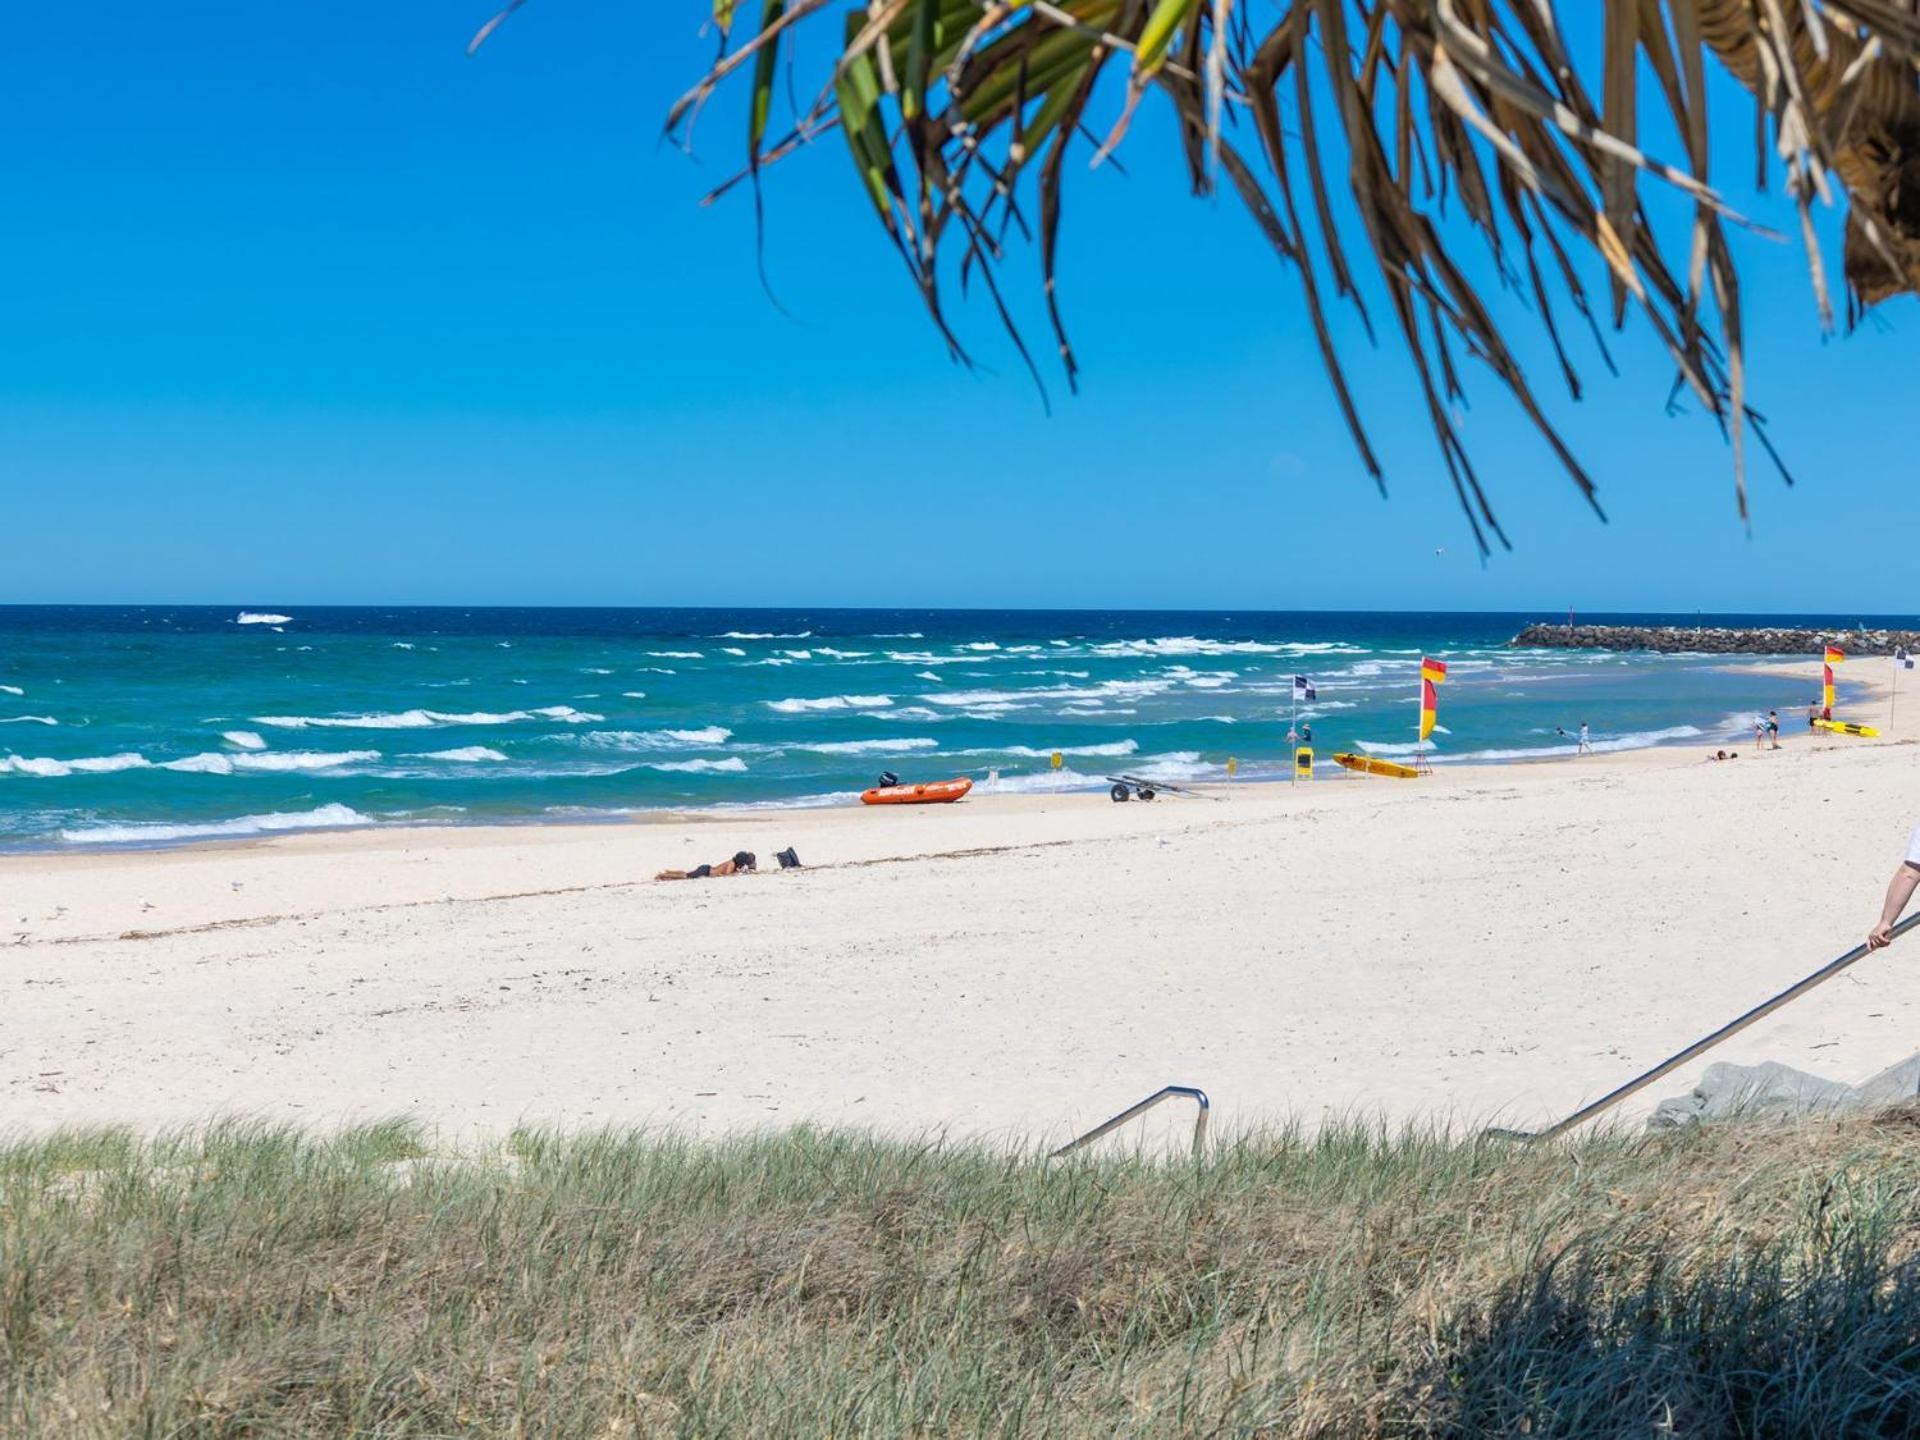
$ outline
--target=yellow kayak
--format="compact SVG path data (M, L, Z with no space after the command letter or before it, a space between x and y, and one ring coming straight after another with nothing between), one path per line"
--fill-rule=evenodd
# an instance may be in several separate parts
M1857 736L1868 738L1876 738L1881 734L1876 727L1819 718L1815 718L1812 723L1815 727L1833 733Z
M1417 778L1419 773L1414 767L1378 758L1350 753L1335 753L1332 758L1336 764L1354 773L1393 778Z

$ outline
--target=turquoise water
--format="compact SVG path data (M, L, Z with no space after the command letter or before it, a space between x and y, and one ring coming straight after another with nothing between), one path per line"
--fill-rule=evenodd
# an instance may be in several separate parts
M1286 773L1294 674L1312 679L1319 698L1302 709L1322 758L1349 747L1393 758L1412 750L1420 654L1447 657L1436 761L1541 759L1570 749L1556 730L1590 723L1599 750L1749 741L1754 710L1802 708L1818 685L1815 659L1802 682L1743 673L1707 658L1511 650L1504 643L1531 616L1269 613L332 609L263 607L0 607L0 845L148 844L329 826L569 819L668 807L847 803L885 768L911 780L971 775L985 792L1098 787L1119 770L1170 781L1222 779L1230 757L1245 778ZM1705 617L1708 622L1820 623L1824 617ZM1911 617L1856 617L1868 624L1908 624Z

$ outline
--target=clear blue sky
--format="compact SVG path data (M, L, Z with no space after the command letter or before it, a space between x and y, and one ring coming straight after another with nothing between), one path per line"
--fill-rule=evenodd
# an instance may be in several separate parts
M1050 369L1051 419L980 303L962 309L962 327L990 367L973 376L949 364L833 140L769 176L769 265L788 319L758 289L746 196L700 208L740 153L740 97L722 97L701 123L696 159L658 142L663 113L708 57L703 0L532 0L473 61L462 54L489 1L16 6L0 45L0 460L0 601L834 604L1910 611L1915 307L1902 299L1855 335L1821 341L1798 249L1742 236L1755 397L1802 481L1790 492L1758 461L1752 538L1736 522L1727 449L1703 417L1662 413L1670 373L1641 324L1613 343L1623 377L1588 363L1589 400L1573 406L1537 344L1528 350L1535 382L1599 481L1612 524L1597 523L1490 379L1469 369L1468 437L1518 549L1480 566L1395 351L1373 352L1343 317L1342 337L1392 488L1383 503L1355 460L1301 316L1296 279L1267 253L1232 198L1189 199L1163 125L1149 115L1128 152L1131 173L1073 173L1062 290L1085 369L1077 400ZM1729 87L1727 174L1745 177L1748 107ZM1031 316L1037 259L1022 251L1003 272ZM1730 195L1790 229L1779 199L1756 200L1738 179Z

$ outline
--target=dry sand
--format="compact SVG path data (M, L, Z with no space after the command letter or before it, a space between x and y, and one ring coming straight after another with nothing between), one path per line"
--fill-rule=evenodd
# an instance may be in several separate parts
M1910 743L1809 739L1791 715L1787 749L1709 765L1697 748L1442 773L1416 782L1344 778L1115 806L1104 795L983 799L935 809L742 812L621 825L358 832L156 852L14 856L0 862L0 1128L35 1130L82 1122L156 1127L239 1113L323 1124L409 1112L466 1141L518 1124L667 1124L704 1132L807 1122L1055 1141L1170 1081L1205 1086L1225 1127L1352 1113L1533 1124L1564 1114L1857 942L1920 814L1920 755ZM1920 941L1908 940L1728 1044L1717 1058L1780 1061L1854 1082L1920 1048ZM809 868L705 883L651 883L653 871L793 844ZM1636 1098L1627 1118L1686 1088L1705 1060Z

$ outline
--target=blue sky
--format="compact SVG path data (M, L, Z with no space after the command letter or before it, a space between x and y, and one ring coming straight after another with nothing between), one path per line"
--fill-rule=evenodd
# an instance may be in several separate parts
M1292 275L1271 258L1232 198L1190 199L1159 116L1144 117L1119 172L1071 172L1062 289L1084 370L1078 399L1050 371L1050 419L983 304L961 307L961 326L985 365L972 375L949 363L833 141L769 174L767 256L785 316L759 290L747 197L699 205L740 153L740 96L723 96L701 121L694 158L659 142L661 117L709 55L700 0L533 0L471 61L462 50L486 3L105 4L25 7L0 43L0 170L9 222L0 228L0 601L1002 605L1907 612L1915 609L1903 536L1920 420L1906 397L1915 307L1901 299L1854 335L1820 338L1799 249L1741 235L1754 396L1802 482L1788 491L1757 461L1751 538L1736 521L1727 448L1699 413L1663 414L1670 373L1641 324L1611 342L1623 375L1612 379L1578 337L1590 398L1574 406L1514 303L1535 384L1599 482L1612 523L1599 525L1491 379L1470 371L1466 435L1517 549L1480 566L1395 350L1372 351L1343 315L1340 336L1391 485L1384 503L1360 468L1318 364ZM1729 86L1723 174L1745 176L1748 108ZM1003 277L1032 317L1038 259L1016 251ZM1791 215L1734 183L1730 198L1784 227Z

